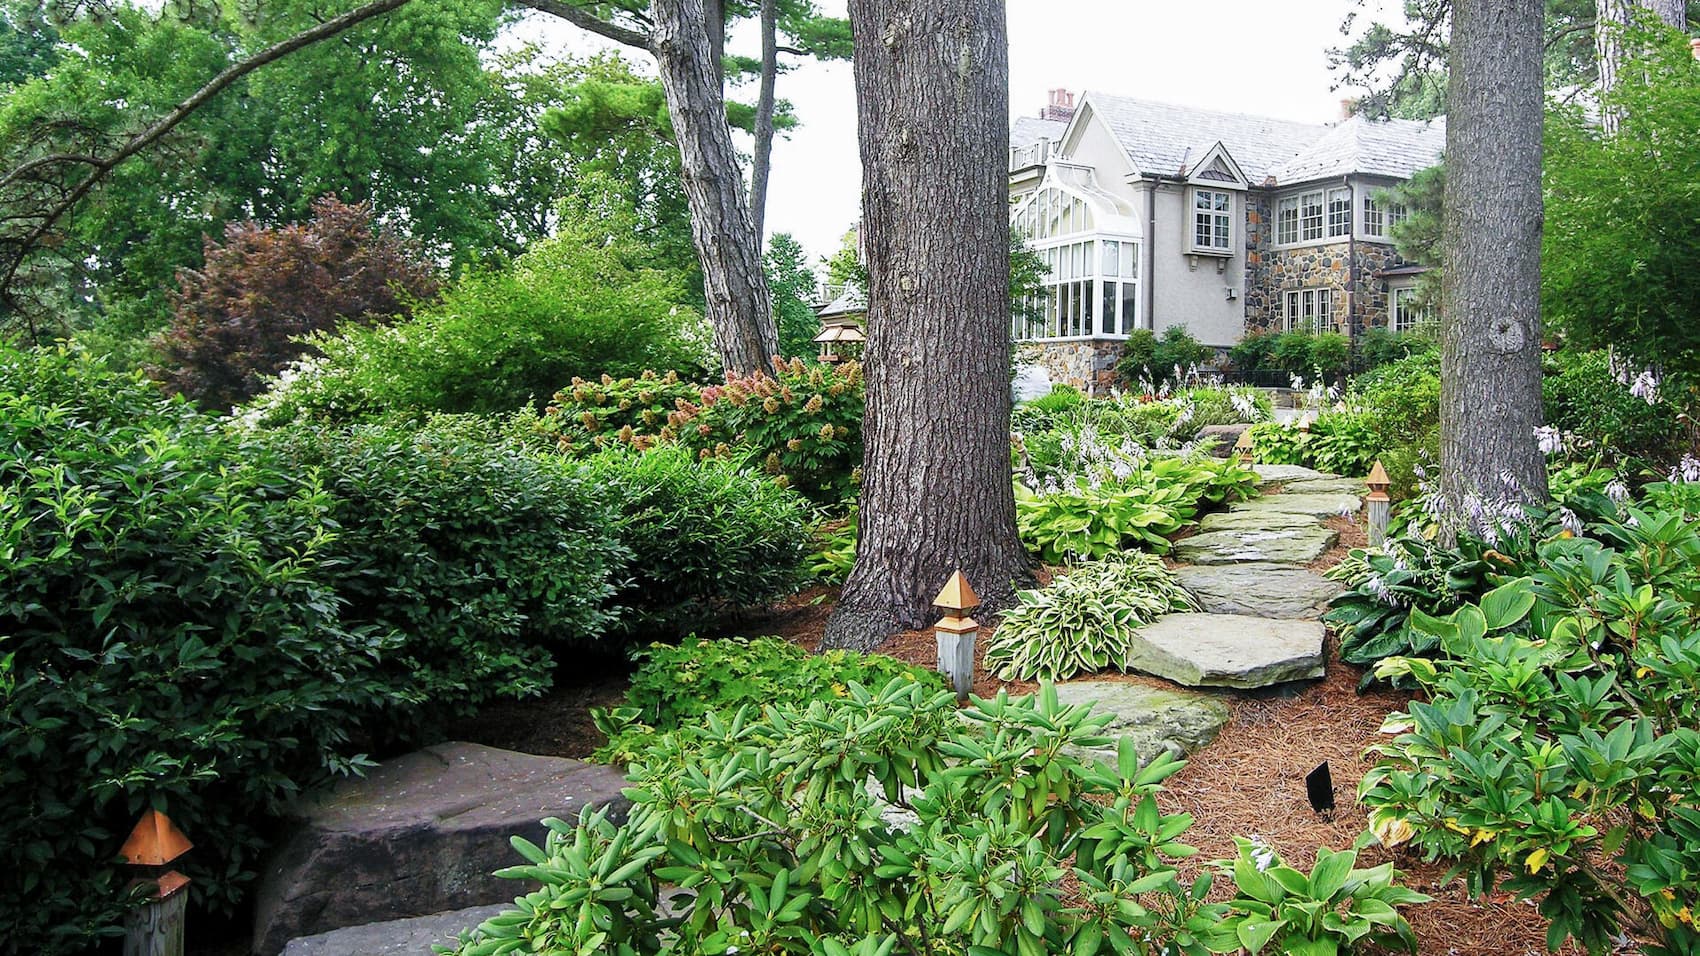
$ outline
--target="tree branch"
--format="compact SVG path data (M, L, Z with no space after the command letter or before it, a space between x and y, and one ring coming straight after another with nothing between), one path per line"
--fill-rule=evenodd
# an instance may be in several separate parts
M649 50L651 38L647 33L608 22L564 0L514 0L519 4L563 19L579 27L626 46Z
M169 112L129 139L110 155L89 164L90 157L70 157L67 162L81 162L91 166L91 172L62 198L46 210L37 226L20 240L0 280L0 290L8 293L29 251L100 182L119 165L156 142L184 121L202 105L246 75L289 54L404 6L411 0L376 0L303 31L227 68ZM0 183L13 181L17 175L37 164L32 163L10 173Z

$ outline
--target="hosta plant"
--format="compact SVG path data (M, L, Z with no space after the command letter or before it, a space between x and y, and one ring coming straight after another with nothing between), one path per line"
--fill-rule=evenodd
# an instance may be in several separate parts
M1354 868L1358 852L1318 848L1314 865L1307 874L1284 863L1274 848L1256 839L1236 838L1239 854L1233 861L1219 864L1224 876L1231 878L1238 892L1229 905L1230 914L1222 925L1251 956L1267 951L1292 956L1332 956L1363 951L1367 946L1380 953L1393 949L1416 952L1417 938L1396 907L1431 901L1430 897L1395 883L1398 875L1391 862L1364 869Z
M1047 564L1061 564L1069 561L1099 559L1133 546L1160 553L1166 553L1170 546L1169 537L1184 528L1196 512L1196 505L1179 486L1158 487L1151 485L1107 485L1096 488L1080 485L1038 495L1019 485L1015 486L1018 526L1024 544Z
M1196 602L1158 557L1132 553L1078 566L1044 588L1020 591L1018 604L1004 614L999 625L988 640L985 661L988 670L1007 680L1066 680L1082 673L1094 673L1111 667L1124 668L1129 648L1138 628L1169 612L1196 609Z

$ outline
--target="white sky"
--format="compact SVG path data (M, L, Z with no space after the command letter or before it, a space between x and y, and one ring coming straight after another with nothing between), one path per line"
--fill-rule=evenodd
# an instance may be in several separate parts
M1213 0L1209 3L1144 0L1009 0L1011 115L1036 114L1053 86L1080 93L1092 89L1181 104L1311 122L1334 121L1346 91L1334 91L1326 50L1344 43L1339 27L1347 14L1361 7L1357 0ZM809 63L779 78L778 95L793 102L802 126L775 144L769 197L768 232L791 232L816 258L832 254L846 228L858 218L860 185L852 67L845 63ZM580 53L599 47L599 42L560 22L545 24L532 19L517 29ZM754 54L758 43L754 29L745 29L731 38L734 51ZM821 9L843 16L845 0L816 0ZM1392 0L1367 0L1368 12L1394 5Z

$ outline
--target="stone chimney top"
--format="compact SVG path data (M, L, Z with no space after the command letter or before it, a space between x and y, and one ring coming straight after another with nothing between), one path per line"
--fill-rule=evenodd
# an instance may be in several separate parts
M1040 118L1046 120L1066 122L1072 118L1075 109L1074 104L1074 96L1072 92L1063 88L1055 88L1048 91L1048 103L1040 113Z

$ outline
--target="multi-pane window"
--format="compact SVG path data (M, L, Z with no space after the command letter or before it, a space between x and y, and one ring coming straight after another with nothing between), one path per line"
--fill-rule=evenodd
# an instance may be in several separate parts
M1323 191L1311 192L1300 195L1300 209L1301 239L1306 242L1323 238L1324 214Z
M1194 189L1194 221L1193 246L1194 250L1225 252L1231 251L1232 193L1224 190Z
M1333 298L1331 288L1286 291L1283 300L1283 326L1285 330L1327 331L1333 328Z
M1276 243L1281 244L1291 244L1299 242L1299 197L1293 196L1280 199L1277 205L1276 224Z
M1415 332L1430 321L1431 313L1426 303L1422 302L1417 289L1413 287L1403 287L1390 290L1390 324L1394 332L1403 333Z
M1363 199L1364 235L1374 237L1387 237L1391 235L1393 227L1407 219L1407 209L1403 204L1381 202L1367 195Z
M1352 214L1351 191L1348 187L1329 189L1327 199L1328 235L1332 237L1349 236L1352 228Z
M1137 327L1139 255L1137 242L1105 238L1066 242L1037 250L1048 270L1041 293L1017 303L1014 333L1017 339L1088 337L1096 335L1125 335Z

